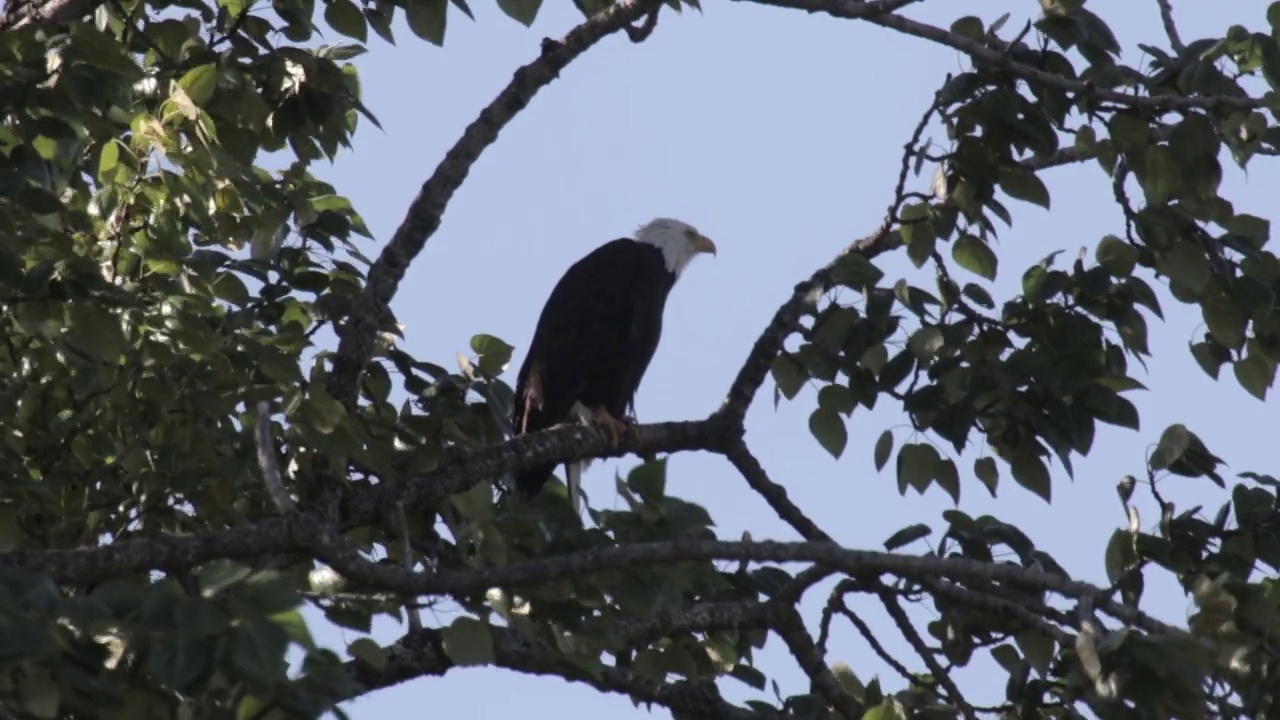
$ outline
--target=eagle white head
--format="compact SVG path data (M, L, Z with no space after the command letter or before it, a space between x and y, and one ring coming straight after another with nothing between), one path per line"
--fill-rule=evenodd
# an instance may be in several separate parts
M636 241L656 246L662 251L666 268L678 278L691 260L699 253L707 253L716 254L716 246L710 239L702 235L693 227L681 221L668 218L656 218L641 226L636 231Z

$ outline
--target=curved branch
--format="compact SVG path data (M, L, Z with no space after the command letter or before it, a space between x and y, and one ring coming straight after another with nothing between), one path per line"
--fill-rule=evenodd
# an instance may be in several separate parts
M526 674L556 676L571 682L581 682L601 691L627 695L636 700L658 704L671 709L676 715L731 720L757 720L774 716L749 710L726 702L713 684L668 683L652 677L641 676L623 669L602 666L597 676L592 676L546 648L506 628L488 626L493 640L494 665ZM346 666L349 675L356 681L358 696L427 675L442 676L455 665L444 650L442 633L436 629L431 628L409 633L388 649L386 665L380 670L359 661L349 661Z
M497 567L438 571L427 573L408 572L396 566L376 564L342 552L322 533L317 539L317 551L322 560L347 577L374 586L414 596L481 592L492 587L515 587L585 576L601 571L693 561L784 562L806 562L834 568L849 575L863 577L885 573L926 583L944 579L976 585L1002 585L1056 593L1069 598L1093 597L1097 607L1121 621L1150 632L1186 635L1185 631L1155 619L1136 608L1110 600L1100 587L1059 575L1008 564L998 564L957 557L912 556L872 551L845 549L833 543L732 542L683 538L671 541L628 544L595 549ZM997 586L992 591L1008 590Z
M31 23L41 23L62 24L83 16L95 9L101 0L10 0L0 17L0 31L14 30Z
M813 690L847 720L856 720L862 716L863 709L857 700L845 692L825 662L821 648L816 644L804 625L799 613L791 606L782 618L773 626L773 630L781 637L799 666L810 679Z
M998 67L1023 80L1053 87L1066 91L1086 95L1122 106L1157 111L1176 111L1222 107L1244 110L1265 108L1262 99L1226 96L1183 97L1167 96L1137 96L1095 87L1088 83L1070 79L1012 60L1004 51L934 26L891 13L866 11L866 6L872 4L858 0L740 0L778 7L825 13L837 18L866 20L877 25L955 49L971 57L974 61Z
M760 462L740 439L729 447L726 456L747 482L752 489L762 496L779 517L789 524L805 539L812 542L829 542L833 539L818 527L802 510L789 499L786 488L770 479Z
M637 425L612 447L606 435L595 426L570 426L533 433L475 450L454 451L433 471L397 483L354 490L340 508L343 529L379 522L384 513L394 512L397 503L402 501L406 512L419 509L435 500L470 488L482 480L551 461L695 450L722 451L741 434L741 429L718 419ZM45 551L23 549L0 554L0 564L46 574L59 583L82 584L157 569L169 571L184 570L217 558L253 561L270 554L289 554L309 549L325 524L320 514L311 512L268 518L240 527L188 536L164 536L116 542L100 547Z
M974 708L966 699L950 674L937 660L927 646L896 597L882 587L878 595L884 607L899 629L903 636L913 648L925 664L934 679L947 693L951 701L959 707L966 720L977 720Z
M379 324L410 264L439 227L447 204L466 178L481 153L497 139L501 130L527 106L537 92L551 83L567 65L606 36L624 29L659 5L660 0L624 0L594 15L573 29L560 42L545 40L540 57L518 69L509 83L480 113L446 154L410 206L403 221L370 269L365 287L355 302L349 321L343 329L328 387L329 393L351 408L356 403L359 375L372 356Z

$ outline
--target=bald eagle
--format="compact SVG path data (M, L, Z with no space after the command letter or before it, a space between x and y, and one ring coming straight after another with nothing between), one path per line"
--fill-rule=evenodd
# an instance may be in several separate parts
M628 409L634 410L634 396L659 342L667 296L689 262L699 253L716 253L715 243L686 223L659 217L638 228L634 238L619 238L603 244L572 265L555 286L543 308L516 382L513 425L516 436L541 430L576 419L600 423L615 445L632 421L626 417ZM521 471L516 474L516 488L528 498L537 494L554 470L554 463ZM580 480L583 463L565 463L566 478L575 514L580 512Z

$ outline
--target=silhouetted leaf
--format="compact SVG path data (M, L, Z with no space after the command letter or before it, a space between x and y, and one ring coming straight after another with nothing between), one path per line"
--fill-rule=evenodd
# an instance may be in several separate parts
M498 0L498 4L504 13L526 26L531 26L542 4L542 0Z
M1000 168L999 182L1000 188L1011 197L1038 205L1046 209L1050 209L1050 196L1047 188L1041 180L1032 172L1018 168L1004 167Z
M957 264L964 268L989 280L994 280L997 273L998 260L995 254L986 243L975 236L965 233L954 243L952 250L952 255Z
M487 624L474 618L466 617L458 617L447 627L440 629L444 650L451 661L460 666L483 665L492 664L495 660L492 634Z
M924 524L914 524L903 528L893 533L884 543L885 550L891 552L915 541L929 536L932 532L931 528Z
M974 460L974 471L979 480L984 484L993 498L996 497L996 493L999 475L997 466L993 457L981 457Z
M410 29L416 36L438 46L442 46L446 29L446 22L447 0L406 0L406 20Z
M819 407L812 412L809 419L809 427L812 434L822 447L830 453L833 457L838 459L845 449L847 442L847 430L844 420L836 410Z
M894 444L894 438L891 430L885 430L880 435L874 447L873 459L877 471L882 471L892 452Z
M1011 463L1011 472L1015 481L1023 487L1033 492L1047 502L1051 502L1051 481L1049 472L1043 461L1039 456L1029 453L1021 453L1014 458Z

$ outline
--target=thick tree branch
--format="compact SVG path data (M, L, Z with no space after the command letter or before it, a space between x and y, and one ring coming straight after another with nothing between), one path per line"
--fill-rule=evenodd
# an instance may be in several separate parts
M494 661L497 666L527 674L548 675L586 684L599 691L624 694L641 701L663 705L679 715L730 720L753 720L768 716L730 704L722 698L713 684L668 683L651 677L640 676L623 669L602 667L598 677L592 677L576 666L557 658L557 654L507 628L489 626L493 639ZM437 629L424 629L406 635L388 649L388 661L381 671L358 661L347 662L348 673L356 680L361 695L427 675L440 676L455 666L444 651L442 634Z
M356 405L359 375L372 356L379 325L409 266L438 228L447 204L466 178L481 153L497 139L501 130L527 106L537 92L551 83L568 64L609 34L622 30L658 6L661 0L624 0L594 15L573 29L560 42L545 40L540 57L518 69L509 83L466 129L442 160L410 206L403 221L370 270L365 287L356 301L350 318L343 329L328 388L330 393L352 409Z
M1249 110L1265 107L1261 99L1227 96L1182 97L1168 96L1138 96L1095 87L1088 83L1066 78L1013 60L1002 48L995 48L937 27L888 12L867 12L867 6L875 4L856 0L737 0L784 8L804 10L813 13L825 13L837 18L862 20L955 49L971 57L976 62L998 67L1020 79L1091 97L1120 106L1158 111L1179 111L1220 107Z
M740 435L741 430L719 419L701 421L638 425L612 448L605 434L593 426L570 426L525 435L494 446L451 453L434 471L396 483L354 491L343 502L341 518L343 529L380 522L382 514L392 512L399 501L409 513L433 501L470 488L482 480L554 460L575 460L591 457L618 457L631 453L643 455L696 449L722 451ZM324 523L319 515L313 512L265 519L245 526L190 536L167 536L117 542L101 547L46 551L22 549L0 555L0 564L47 574L59 583L83 584L155 569L170 571L184 570L218 558L252 561L269 554L290 554L308 549Z
M731 542L683 538L665 542L638 543L600 548L497 567L412 573L391 565L380 565L345 555L319 537L320 558L347 577L374 586L414 596L481 592L492 587L516 587L582 577L602 571L694 561L785 562L813 563L835 569L852 576L865 577L886 573L924 583L943 579L980 586L990 586L998 594L1004 585L1054 593L1071 598L1093 597L1098 608L1129 625L1156 633L1185 634L1185 631L1157 620L1135 608L1107 599L1102 588L1062 576L1018 566L977 561L969 558L914 556L872 551L845 549L833 543ZM990 596L991 601L1014 603Z
M30 23L44 23L59 24L66 23L83 16L93 10L101 0L10 0L0 17L0 31L12 30L20 28Z
M847 720L856 720L862 716L863 710L857 700L845 692L826 664L823 653L806 629L800 616L793 608L788 608L788 611L772 629L781 637L799 666L810 679L813 690Z

